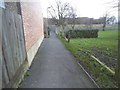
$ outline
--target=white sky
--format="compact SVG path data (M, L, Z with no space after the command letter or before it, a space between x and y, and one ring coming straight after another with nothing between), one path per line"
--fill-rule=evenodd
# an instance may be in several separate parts
M111 7L113 3L108 3L113 1L115 0L62 0L60 1L65 2L66 1L70 3L70 5L71 5L76 9L77 13L78 16L81 17L85 17L98 18L102 16L103 16L103 15L106 11L107 10ZM55 0L41 0L43 15L45 17L47 17L47 6L48 8L51 4L52 5L54 6L55 4ZM115 16L118 17L118 10L116 9L117 10L112 10L114 11L110 14Z

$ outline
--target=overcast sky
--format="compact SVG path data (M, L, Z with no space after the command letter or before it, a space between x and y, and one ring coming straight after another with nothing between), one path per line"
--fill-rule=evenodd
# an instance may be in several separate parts
M103 16L103 15L106 11L107 10L109 9L114 12L111 13L111 15L117 16L116 17L119 15L116 13L118 13L117 9L115 10L114 8L114 10L109 8L112 8L110 7L114 4L111 2L115 0L60 0L63 2L67 1L68 2L76 9L77 13L78 16L81 17L87 17L94 18L98 18L102 16ZM43 15L45 17L47 17L47 6L48 8L51 4L52 5L54 6L55 4L55 0L41 0Z

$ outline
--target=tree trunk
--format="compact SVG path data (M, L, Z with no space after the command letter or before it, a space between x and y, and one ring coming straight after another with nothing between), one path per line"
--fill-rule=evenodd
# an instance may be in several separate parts
M106 31L104 29L103 27L103 31Z
M65 37L64 30L64 26L61 26L61 34L64 39Z
M103 24L103 31L105 31L106 24Z
M70 32L68 32L68 44L70 42L70 38L71 38Z
M74 26L72 26L72 30L74 30Z

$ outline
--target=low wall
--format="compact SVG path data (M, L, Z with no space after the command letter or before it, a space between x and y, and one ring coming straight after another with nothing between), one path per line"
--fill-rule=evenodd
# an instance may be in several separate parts
M44 34L31 48L27 51L27 54L29 66L30 66L34 58L34 57L36 54L38 50L38 49L40 46L44 38Z

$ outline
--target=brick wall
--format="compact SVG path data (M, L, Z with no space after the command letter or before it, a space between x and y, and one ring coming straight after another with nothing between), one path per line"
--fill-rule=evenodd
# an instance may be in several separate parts
M21 5L22 15L23 19L24 31L25 36L26 46L27 51L38 41L41 36L43 36L43 22L42 13L41 9L40 2L22 2Z

